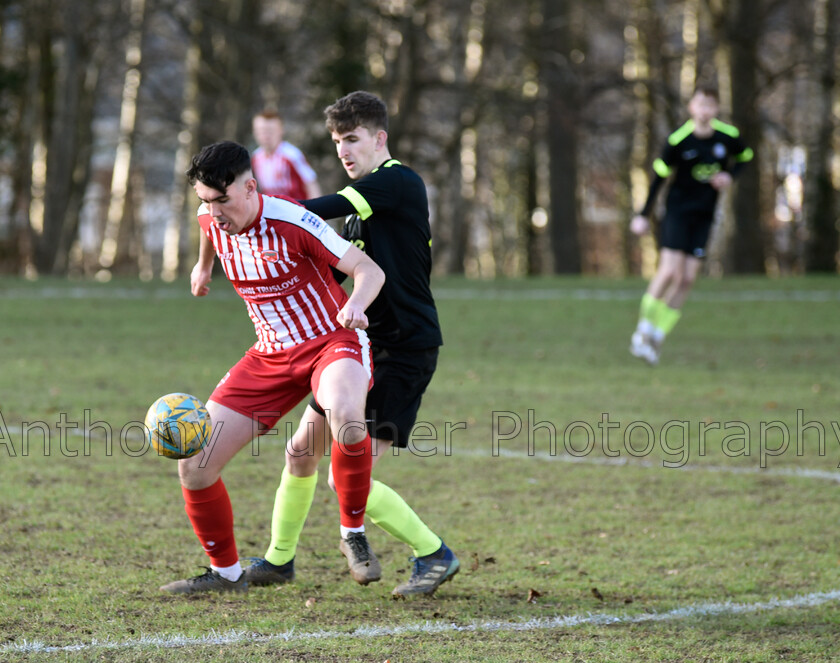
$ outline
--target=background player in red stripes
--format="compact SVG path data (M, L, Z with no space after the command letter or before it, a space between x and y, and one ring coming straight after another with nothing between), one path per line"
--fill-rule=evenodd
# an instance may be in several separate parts
M282 117L275 111L267 109L255 115L252 120L252 131L258 146L252 155L252 169L261 193L274 196L283 195L296 199L313 198L322 195L316 174L299 148L284 139L284 125Z

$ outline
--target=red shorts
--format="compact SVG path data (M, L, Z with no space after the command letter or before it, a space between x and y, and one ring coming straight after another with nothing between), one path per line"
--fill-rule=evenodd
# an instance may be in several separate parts
M363 330L341 329L277 353L265 354L249 349L241 360L235 364L217 385L209 399L257 421L268 429L272 428L276 422L311 392L317 394L320 377L325 367L337 360L347 358L355 359L365 368L370 379L368 389L372 384L372 363L369 339Z

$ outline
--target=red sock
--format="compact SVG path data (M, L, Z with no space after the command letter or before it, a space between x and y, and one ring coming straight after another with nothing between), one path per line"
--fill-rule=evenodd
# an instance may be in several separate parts
M368 433L365 439L358 443L349 445L332 440L331 461L333 478L339 503L340 517L340 525L347 527L361 527L364 523L364 515L370 488L370 482L372 462L371 449L371 438Z
M211 565L222 568L235 564L239 559L233 531L233 514L229 496L220 477L217 482L206 488L198 490L191 490L181 486L185 502L185 510L192 524L194 531L211 561Z

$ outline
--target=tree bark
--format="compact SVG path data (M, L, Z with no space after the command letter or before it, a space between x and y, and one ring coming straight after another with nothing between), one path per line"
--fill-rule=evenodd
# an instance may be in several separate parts
M195 34L201 27L195 20L191 28L191 43L187 50L185 65L181 120L182 129L178 133L178 144L173 165L173 184L169 207L169 214L163 234L162 263L160 273L163 280L170 281L175 279L181 269L182 261L182 238L184 231L192 217L188 200L191 192L186 176L191 157L198 149L199 112L198 107L198 75L201 52Z
M145 8L146 0L132 0L129 15L130 30L126 40L125 62L127 69L124 80L120 110L119 133L111 182L110 196L105 229L99 259L102 270L110 270L115 264L126 263L129 256L131 239L134 234L129 226L137 219L134 211L127 208L131 198L129 188L132 174L134 145L137 128L138 103L142 80L142 52L146 13Z
M805 251L805 264L807 272L837 272L838 235L837 220L837 193L833 186L831 177L832 139L835 129L832 112L832 103L836 93L836 74L834 64L837 54L837 23L840 18L840 0L817 0L812 48L812 65L810 69L813 79L810 114L811 118L807 149L807 162L804 183L803 212L808 233Z
M757 50L757 45L761 32L763 7L755 0L731 0L725 7L724 24L730 46L730 62L732 119L744 143L755 151L755 159L744 168L733 191L732 205L734 221L727 251L726 265L729 271L741 274L765 273L765 238L761 221L760 174L758 165L760 148L759 117L757 105L759 64Z
M83 6L68 2L61 5L59 12L66 32L60 38L63 55L57 66L52 54L48 54L42 49L41 67L45 75L45 86L42 90L46 133L45 184L43 194L43 215L41 219L32 219L40 224L35 250L35 267L39 273L59 273L66 269L68 245L62 241L65 226L79 223L72 217L79 211L72 203L73 188L86 184L75 179L86 171L80 161L89 153L80 146L80 127L90 124L92 117L83 117L83 111L92 111L93 106L85 96L93 93L86 85L88 64L92 58L85 29L90 25ZM54 85L53 89L48 88L51 80ZM59 257L60 250L66 253Z
M31 268L33 259L33 232L29 220L29 211L32 193L32 163L33 143L37 128L39 51L37 45L43 27L34 12L25 12L23 18L24 43L29 46L21 49L20 58L20 68L23 73L23 82L16 100L16 119L13 129L14 159L17 166L11 176L12 195L9 211L11 229L9 247L16 255L10 267L12 271L22 273Z
M578 182L577 152L580 98L579 82L570 56L573 50L572 1L543 0L544 18L542 75L546 87L549 161L549 192L550 202L549 225L554 274L574 274L582 272L582 261L578 222L579 208L577 196Z

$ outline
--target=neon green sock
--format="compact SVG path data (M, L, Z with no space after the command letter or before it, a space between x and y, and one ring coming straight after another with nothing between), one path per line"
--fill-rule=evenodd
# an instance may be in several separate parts
M667 311L668 307L664 300L658 299L652 299L651 308L649 320L654 327L661 330L661 322Z
M374 479L367 503L366 512L372 522L397 539L411 547L416 557L422 557L436 552L442 544L442 540L422 521L400 495L386 485Z
M286 467L283 471L280 484L277 490L272 520L272 532L271 541L265 557L271 564L280 565L287 563L295 556L297 543L313 500L317 482L317 473L308 477L298 477L291 475Z
M655 323L655 315L657 311L660 300L656 299L650 294L646 293L642 298L640 306L640 320L646 320L652 323Z
M671 332L674 327L677 323L681 316L681 310L669 307L663 302L662 302L658 313L656 326L666 335Z

